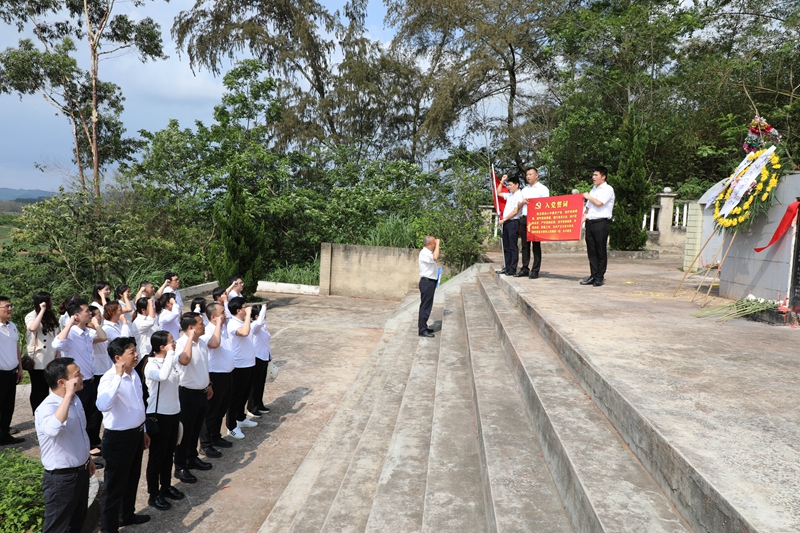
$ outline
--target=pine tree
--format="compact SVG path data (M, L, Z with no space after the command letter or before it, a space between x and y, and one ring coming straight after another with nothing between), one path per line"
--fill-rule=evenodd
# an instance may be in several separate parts
M647 145L647 136L643 128L637 125L634 114L629 114L623 128L623 145L617 177L610 182L615 192L615 202L610 232L610 248L617 250L642 250L646 244L648 236L646 231L641 228L643 217L651 205L651 197L646 175L644 151Z

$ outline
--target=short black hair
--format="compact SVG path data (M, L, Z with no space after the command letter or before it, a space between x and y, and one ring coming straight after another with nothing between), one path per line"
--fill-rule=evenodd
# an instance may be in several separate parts
M149 281L142 281L140 284L140 289L144 289L145 288L149 285L151 285L153 284Z
M532 170L536 172L537 174L539 173L537 167L533 166L531 166L526 169L526 175L527 173L527 172Z
M228 305L228 309L231 314L235 314L247 304L245 298L240 296L241 297L235 297L229 300Z
M509 177L507 181L509 183L514 183L518 185L520 185L520 180L518 176L514 175L513 175Z
M601 165L596 167L592 171L597 172L606 177L608 176L608 169L604 166Z
M177 275L176 273L169 271L171 272L166 272L164 276L164 280L167 281L167 280L171 281L173 277L176 277Z
M58 388L58 380L63 379L68 379L68 375L67 368L69 365L74 363L74 359L69 357L61 357L53 360L44 368L44 377L45 381L52 391Z
M211 320L216 314L218 309L222 307L220 304L215 303L211 303L206 306L206 315L209 320Z
M234 275L230 277L229 281L229 285L236 281L236 280L241 279L241 276L237 275Z
M216 287L212 292L212 298L214 302L216 302L220 296L226 293L226 288L220 287Z
M194 297L191 303L190 309L193 310L198 306L200 307L200 314L205 313L206 307L206 299L202 297Z
M181 315L180 324L181 331L187 331L190 326L196 325L196 317L202 316L197 313L193 312L186 312Z
M136 346L136 342L134 337L119 337L109 342L107 350L110 358L112 362L116 362L115 357L121 355L131 346Z
M251 316L255 317L261 312L262 304L255 304L251 305L252 310L251 312Z
M71 301L67 306L67 312L69 317L73 316L81 310L81 307L85 305L88 306L88 302L84 299L78 298Z

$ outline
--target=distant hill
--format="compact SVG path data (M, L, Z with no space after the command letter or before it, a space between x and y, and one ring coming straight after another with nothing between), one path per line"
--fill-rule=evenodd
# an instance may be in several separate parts
M43 197L50 197L57 193L41 190L13 189L0 187L0 201L5 201L21 199L35 199Z

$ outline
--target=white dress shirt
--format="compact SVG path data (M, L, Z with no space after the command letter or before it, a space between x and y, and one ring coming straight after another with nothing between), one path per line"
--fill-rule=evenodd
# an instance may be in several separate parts
M228 298L229 300L235 297L240 297L241 295L242 294L234 290L231 290L228 294Z
M179 338L181 333L180 328L180 323L181 309L177 304L173 304L172 310L163 309L158 316L158 325L161 330L165 330L172 334L173 339L177 340Z
M53 345L53 341L59 332L58 328L46 334L44 332L41 324L35 333L27 329L39 314L32 310L24 319L26 327L26 350L29 356L33 358L36 370L43 370L45 366L55 358L56 350Z
M598 207L586 199L586 206L588 210L586 217L588 220L605 219L609 219L612 217L615 198L614 189L605 182L598 186L594 186L589 194L591 196L604 204Z
M521 215L521 209L517 211L515 215L509 219L509 214L523 201L523 195L521 190L517 190L517 192L513 193L505 193L506 201L505 207L503 213L503 220L510 219L508 220L517 220Z
M113 366L111 359L108 354L108 341L104 341L99 343L93 343L97 335L95 330L87 328L91 342L92 340L93 368L93 375L99 378Z
M17 328L13 322L10 321L6 323L0 322L0 370L8 371L19 369L18 348L18 342L19 336Z
M522 189L522 195L524 199L540 198L549 197L550 193L548 188L541 183L542 182L537 181L534 185L530 185ZM523 216L527 216L527 204L522 206L521 215Z
M206 388L210 382L208 366L208 349L206 341L201 338L194 341L192 347L192 358L188 365L185 366L179 363L178 366L180 377L179 385L188 389L201 390ZM189 337L182 335L176 343L176 354L181 354L185 347Z
M80 467L88 462L90 450L90 445L86 429L86 421L84 409L80 399L76 395L71 400L66 421L63 423L56 418L55 413L64 399L51 391L35 411L35 427L40 448L40 458L45 470L51 470Z
M252 325L251 333L256 357L263 361L270 361L270 340L271 336L266 325L265 320L266 306L263 304L257 319Z
M94 360L92 348L92 340L88 331L90 328L81 328L74 324L70 329L66 339L63 341L57 337L53 342L54 347L61 352L62 357L71 357L79 367L86 380L92 379L94 372Z
M149 391L146 410L147 414L157 414L172 415L180 413L179 390L180 375L178 359L174 351L169 351L165 358L149 357L144 369L145 380Z
M132 429L139 427L145 422L145 408L141 381L136 371L132 370L129 374L125 373L121 376L116 375L116 367L113 367L102 376L98 385L96 405L103 415L103 427L108 430L120 431Z
M252 333L252 323L251 326L251 334L243 337L235 333L237 330L244 325L243 321L235 317L229 320L227 324L228 333L234 356L234 364L235 368L247 368L255 366L255 348L251 337Z
M234 367L234 355L231 347L230 338L225 324L223 324L221 330L219 347L215 348L209 348L209 372L214 373L231 373ZM211 323L206 327L206 333L200 338L207 343L214 333L216 328L215 324Z
M436 262L433 257L433 251L427 248L423 248L419 254L418 261L421 278L426 278L436 280L437 278L438 269L436 265Z
M135 327L134 337L135 337L137 344L137 351L139 354L140 358L149 355L151 348L151 337L154 332L160 330L159 326L155 323L155 319L145 315L137 315L137 316L133 323Z
M180 291L175 290L168 286L162 292L162 294L167 293L174 293L178 309L179 315L183 306L183 300Z

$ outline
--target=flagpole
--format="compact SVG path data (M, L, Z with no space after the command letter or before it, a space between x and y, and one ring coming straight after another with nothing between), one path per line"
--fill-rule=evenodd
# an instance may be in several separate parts
M497 182L496 175L493 164L491 166L491 177L492 187L494 199L494 207L500 221L502 221L502 214L499 209L499 194L497 188ZM503 258L503 270L505 271L506 268L505 259L503 237L503 228L500 224L501 236L501 251Z

